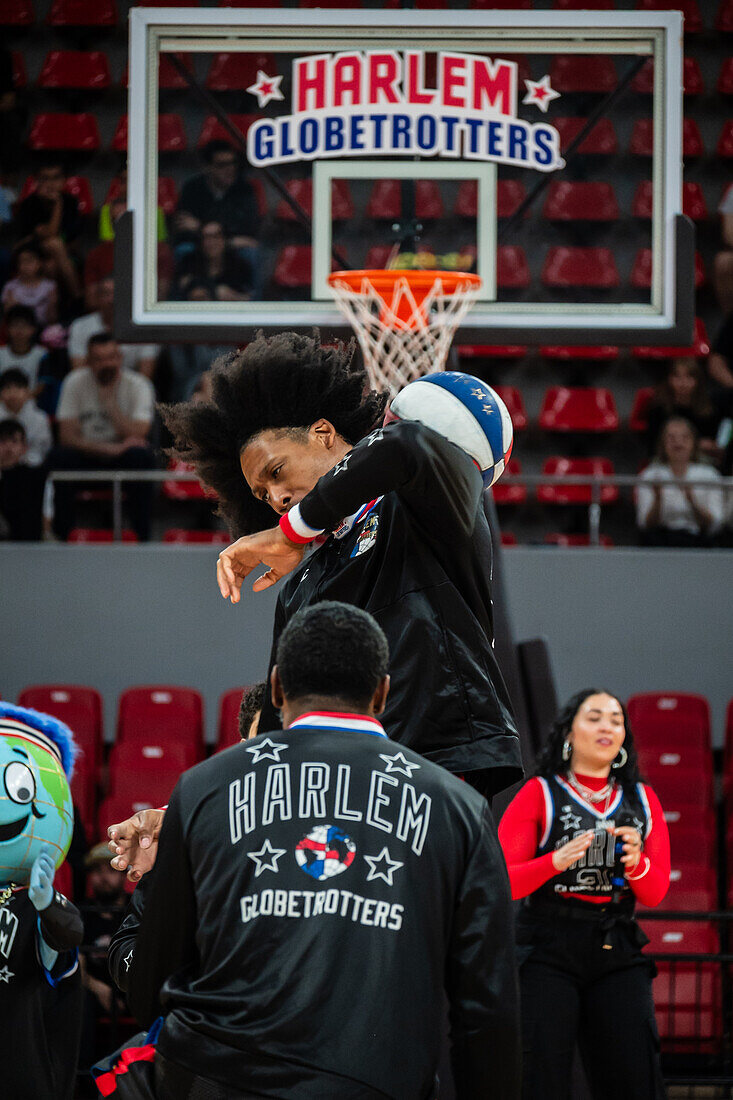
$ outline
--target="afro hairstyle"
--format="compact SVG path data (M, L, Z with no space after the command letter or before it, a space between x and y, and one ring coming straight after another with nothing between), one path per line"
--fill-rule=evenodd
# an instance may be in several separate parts
M347 442L354 445L381 421L388 396L369 389L366 372L354 362L354 342L323 347L317 332L311 337L285 332L267 338L261 333L245 348L220 357L211 368L213 400L161 406L161 414L174 439L170 454L192 465L200 479L219 496L219 514L225 519L234 538L275 526L273 511L252 495L240 469L240 454L248 442L266 429L306 430L321 417L327 419Z

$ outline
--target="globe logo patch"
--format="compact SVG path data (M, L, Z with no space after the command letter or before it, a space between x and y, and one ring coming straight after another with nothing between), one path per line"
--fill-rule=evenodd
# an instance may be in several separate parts
M314 879L321 881L335 876L348 869L356 855L356 844L342 829L331 825L319 825L312 828L310 832L300 840L295 849L295 858L300 868Z

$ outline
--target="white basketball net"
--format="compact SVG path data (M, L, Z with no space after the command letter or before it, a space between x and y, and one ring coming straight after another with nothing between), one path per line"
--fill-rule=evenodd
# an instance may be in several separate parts
M477 298L481 286L467 280L459 281L454 291L446 292L439 276L420 302L416 299L407 277L398 277L385 298L365 275L358 290L351 288L344 280L334 280L331 287L342 313L346 316L356 333L372 386L376 389L395 394L409 383L426 374L443 369L456 328Z

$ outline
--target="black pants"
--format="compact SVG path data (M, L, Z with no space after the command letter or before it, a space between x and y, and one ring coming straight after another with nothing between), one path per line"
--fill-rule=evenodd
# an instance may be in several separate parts
M167 1059L157 1050L154 1061L155 1071L155 1092L156 1100L255 1100L257 1094L234 1091L219 1083L192 1073L184 1067Z
M114 458L93 457L73 448L55 447L49 457L50 469L67 471L110 470L145 470L155 468L154 451L149 447L131 447ZM131 523L140 541L149 540L153 493L153 484L149 482L137 482L131 481L123 484ZM54 530L59 539L66 540L74 525L76 505L75 498L80 486L77 482L54 482Z
M559 910L561 902L544 907L524 906L517 921L523 1044L523 1100L569 1100L573 1054L577 1042L594 1100L663 1100L665 1094L659 1059L659 1043L651 990L653 966L640 952L646 938L632 919L616 923L607 934L612 949L603 949L602 915L589 919L572 919Z

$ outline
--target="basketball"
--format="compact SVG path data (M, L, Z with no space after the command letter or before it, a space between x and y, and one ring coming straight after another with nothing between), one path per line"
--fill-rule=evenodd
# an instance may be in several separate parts
M433 373L409 384L393 400L390 412L399 419L417 421L437 431L467 452L479 466L486 488L492 486L505 470L513 446L513 425L505 404L495 391L480 379L467 373L450 371Z

